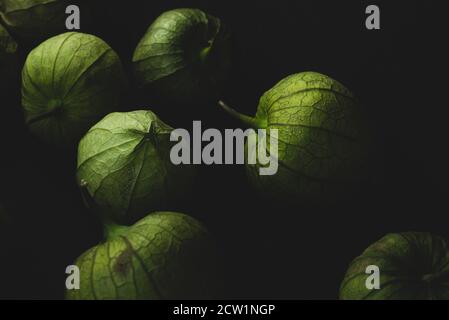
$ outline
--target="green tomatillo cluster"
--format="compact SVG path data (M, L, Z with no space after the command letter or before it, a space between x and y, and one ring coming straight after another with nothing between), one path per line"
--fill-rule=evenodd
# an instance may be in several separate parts
M12 79L19 79L18 46L10 34L19 39L31 39L41 43L25 55L21 80L21 106L29 131L42 141L54 146L73 149L77 146L76 180L88 207L103 223L104 239L81 255L74 263L80 270L79 288L67 288L66 297L71 300L138 299L216 299L221 276L218 250L205 226L192 217L175 211L185 212L184 201L192 188L197 174L191 165L173 165L169 155L175 143L172 139L173 128L148 109L120 113L125 90L134 84L133 93L149 93L175 105L215 101L222 96L231 66L231 44L230 33L221 20L199 9L177 9L164 12L151 24L135 48L132 59L124 64L111 46L97 36L79 32L65 32L66 7L73 2L64 0L0 0L0 96L7 92ZM255 130L247 138L260 142L255 163L246 161L246 171L252 184L268 202L293 204L296 213L303 204L316 204L350 195L367 176L370 156L368 126L360 104L351 91L338 81L317 72L303 72L288 76L262 95L255 117L244 116L221 101L222 108L250 128L266 130L265 142ZM340 299L449 299L449 250L447 241L431 234L414 232L388 235L372 245L351 263L340 289ZM261 175L260 151L279 165L274 175ZM367 271L374 266L380 270L379 289L371 290L367 285ZM277 153L272 155L270 143L275 131ZM0 236L6 219L0 206ZM132 74L133 79L128 81L126 74Z
M100 216L105 226L105 240L81 256L75 263L80 268L81 276L80 290L67 290L67 299L193 299L214 297L219 279L216 248L204 227L194 219L183 214L161 211L170 209L191 190L195 171L190 167L174 166L170 160L170 151L174 143L169 140L173 129L148 110L109 114L90 129L80 141L78 149L77 180L88 206ZM134 64L137 83L148 90L153 90L165 97L170 96L180 100L201 97L219 89L229 66L227 58L227 37L220 20L195 9L181 9L167 12L154 22L136 49L134 56ZM117 79L116 75L110 74L109 78ZM99 91L99 96L105 96Z

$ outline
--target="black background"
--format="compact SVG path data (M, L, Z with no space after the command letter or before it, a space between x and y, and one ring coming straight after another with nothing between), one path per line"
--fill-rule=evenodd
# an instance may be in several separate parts
M321 208L293 207L280 203L271 203L251 191L242 167L202 167L191 202L185 205L184 211L202 220L215 235L223 256L225 275L223 298L258 298L335 299L347 265L370 244L389 232L428 231L449 237L446 196L448 179L446 129L447 116L446 43L448 39L442 10L431 1L305 1L169 1L165 0L113 2L97 0L86 24L82 8L82 31L96 34L109 43L119 54L128 70L134 48L150 23L164 10L180 7L198 7L223 19L233 32L234 62L231 79L222 98L246 114L255 114L259 97L285 76L302 71L317 71L328 75L345 84L363 101L374 128L375 180L350 202ZM1 101L1 201L12 215L7 233L0 236L0 298L63 298L66 266L84 251L102 239L100 222L84 208L75 181L76 153L72 150L58 150L42 144L26 131L20 110L20 93L10 89L11 98ZM132 90L132 85L122 104L123 110L150 107L169 125L191 127L191 120L203 120L203 127L232 128L241 126L221 112L213 101L200 104L175 105L149 99ZM365 27L365 7L377 3L381 9L381 31L368 31ZM24 42L20 44L22 59L34 44Z

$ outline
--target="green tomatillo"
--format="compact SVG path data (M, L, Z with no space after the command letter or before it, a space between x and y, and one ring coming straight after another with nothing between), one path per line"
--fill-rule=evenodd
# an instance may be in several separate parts
M69 146L76 145L89 128L110 112L117 111L120 101L121 95L126 79L120 59L111 47L103 41L95 36L81 33L69 32L51 38L40 45L29 54L22 72L22 104L27 124L31 132L43 140L52 144L60 146Z
M343 194L364 177L364 168L367 155L366 129L361 109L352 93L341 84L327 76L313 72L306 72L288 76L261 97L256 117L251 117L240 114L222 102L219 103L225 110L251 128L266 130L266 141L259 141L264 153L278 162L279 169L275 175L260 175L260 168L265 166L258 161L254 164L247 162L247 171L253 184L267 196L295 202L318 201L332 200ZM269 154L273 129L277 130L277 155Z
M221 20L197 9L176 9L164 13L153 22L135 50L133 59L136 81L139 87L150 90L166 99L184 102L196 101L218 96L228 76L230 65L230 44L229 35Z
M429 299L442 300L449 300L449 249L447 240L429 233L407 232L408 233L389 234L370 246L358 257L351 263L340 288L340 300L425 300Z
M80 290L67 290L66 298L72 300L149 300L172 299L210 299L215 297L219 275L217 265L217 252L209 234L202 224L190 217L183 214L168 212L157 212L150 215L130 227L126 227L110 224L106 226L106 238L104 242L89 250L77 259L75 265L80 269Z
M92 200L104 219L127 224L133 223L144 216L147 212L163 210L173 210L173 203L179 202L192 188L194 172L192 166L176 166L171 162L170 153L174 142L170 141L170 136L173 129L164 123L152 111L136 111L125 113L113 113L107 116L93 127L89 131L80 142L78 150L78 160L77 179L80 186L87 191L88 197Z
M27 38L31 38L44 39L62 32L66 29L65 21L67 17L66 12L66 7L70 5L74 1L64 0L0 0L0 15L5 24L16 33L22 37Z

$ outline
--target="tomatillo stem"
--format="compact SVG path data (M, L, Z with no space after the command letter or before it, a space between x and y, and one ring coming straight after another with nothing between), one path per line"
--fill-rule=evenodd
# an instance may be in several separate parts
M220 100L218 103L220 107L226 111L229 114L236 119L242 122L250 127L254 129L258 129L266 127L263 123L263 122L256 118L245 115L238 112L232 108L230 107L224 102Z
M110 240L119 237L123 235L127 232L129 227L116 224L109 221L105 221L104 224L104 236L105 240Z

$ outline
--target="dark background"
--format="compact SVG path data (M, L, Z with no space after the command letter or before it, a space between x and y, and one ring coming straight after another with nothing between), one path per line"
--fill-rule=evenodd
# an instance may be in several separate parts
M448 163L446 135L447 110L446 45L448 38L441 9L431 1L315 1L166 1L97 1L89 15L92 23L85 22L82 8L82 31L97 34L117 50L128 69L134 48L151 22L164 10L180 7L198 7L223 19L233 32L234 62L231 79L222 98L247 115L255 113L260 96L287 75L304 71L316 71L329 75L346 85L363 101L374 128L375 179L350 201L342 204L317 208L289 206L283 203L272 203L252 192L246 180L243 167L202 167L194 193L184 211L202 220L214 234L224 257L225 283L223 298L256 298L334 299L338 297L338 288L349 262L370 244L389 232L428 231L449 237L447 193ZM75 181L76 155L73 150L57 150L42 144L26 132L20 109L20 93L11 89L11 99L1 101L1 168L0 199L12 216L6 234L0 235L0 298L64 298L65 267L102 238L101 226L96 217L84 208ZM233 128L241 126L219 110L215 103L173 105L147 98L132 90L132 85L123 102L123 109L152 108L171 126L191 126L191 120L203 120L203 127ZM365 7L377 3L381 9L381 31L365 30ZM21 46L22 60L34 44L23 42Z

